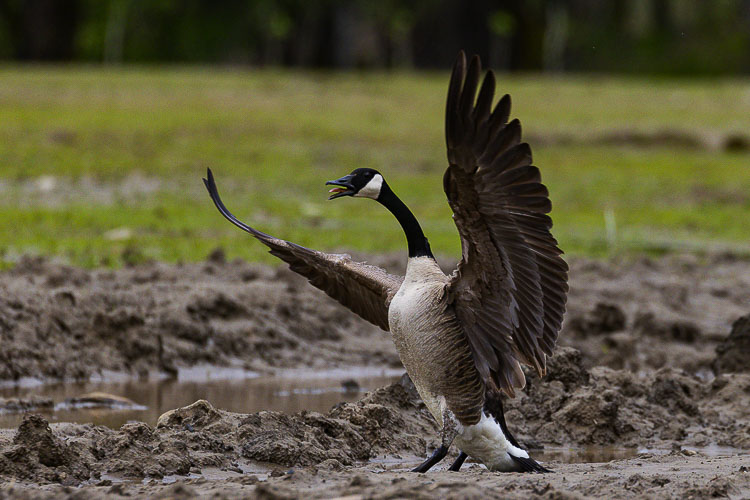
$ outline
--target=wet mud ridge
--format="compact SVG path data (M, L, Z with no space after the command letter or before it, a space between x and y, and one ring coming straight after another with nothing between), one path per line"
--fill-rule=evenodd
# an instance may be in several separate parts
M262 412L246 415L221 411L205 400L165 413L154 428L140 422L129 423L116 430L98 426L75 424L52 424L35 414L27 414L17 430L0 430L0 481L0 494L42 497L86 492L85 498L103 498L111 494L192 496L213 493L226 498L242 494L250 498L293 498L304 491L315 499L357 494L375 498L403 497L434 498L425 493L480 498L573 498L614 495L636 498L644 494L691 495L698 498L750 492L750 476L746 465L750 454L735 450L725 456L708 456L690 449L689 444L729 444L750 449L750 415L750 374L724 374L709 385L677 371L658 372L641 383L625 372L601 367L588 372L579 368L580 353L568 348L551 368L549 389L533 382L506 414L519 430L520 440L532 448L561 441L573 446L594 443L645 443L664 451L601 464L547 463L556 473L544 475L490 473L470 462L462 473L446 472L447 463L424 476L407 472L436 444L437 428L407 378L371 393L356 403L341 403L327 413L303 412L291 415L275 412ZM179 485L166 484L179 479Z
M348 366L400 366L399 360L388 336L374 326L362 321L288 270L223 260L219 255L204 263L184 266L156 264L118 270L85 270L52 264L42 259L26 258L11 270L0 274L0 380L16 380L23 377L50 379L86 379L105 370L123 372L138 376L157 371L171 374L180 368L201 364L226 366L235 365L262 373L272 372L274 368L324 368Z
M370 393L355 403L340 403L327 412L282 413L265 411L249 414L227 412L204 400L163 414L155 426L133 421L115 429L87 424L55 424L28 412L17 429L0 430L0 497L35 498L188 497L213 495L219 498L327 498L346 495L355 498L454 498L750 497L750 370L747 345L750 322L750 262L728 257L675 257L666 259L619 262L572 260L569 310L556 354L549 361L549 374L541 381L529 372L527 387L505 405L507 422L522 445L532 450L552 447L627 446L639 450L634 457L596 464L545 463L556 472L548 475L495 474L469 462L460 474L445 471L450 460L425 476L407 472L438 444L435 425L407 378ZM236 365L264 373L287 367L328 369L344 366L398 366L399 362L388 335L352 315L288 271L222 260L219 255L207 262L181 266L154 264L115 271L84 271L30 258L0 276L0 379L7 383L26 377L49 379L91 376L109 369L139 375L155 371L168 373L197 364ZM51 401L4 400L4 411L27 411Z
M139 376L158 371L173 375L179 368L203 364L234 366L269 374L277 368L326 368L352 366L401 366L388 334L362 320L288 270L225 260L218 251L207 262L187 265L148 264L119 270L85 270L58 265L40 258L25 258L14 268L0 274L0 381L11 381L26 377L46 379L86 379L107 369ZM750 261L726 257L700 258L688 256L656 260L644 259L633 262L603 262L571 258L571 289L566 317L559 343L580 350L586 367L603 366L639 371L670 367L708 374L730 362L734 370L748 369L746 357L714 363L717 348L725 343L735 321L750 313ZM403 272L401 258L371 259L395 272ZM747 333L739 332L731 345L747 346Z
M0 430L0 479L77 485L90 480L100 480L104 475L124 479L161 478L172 475L188 475L209 467L241 472L255 465L268 471L323 464L327 467L340 468L383 456L422 456L427 446L426 438L435 435L437 428L407 379L372 392L356 403L341 403L326 414L307 411L291 415L266 411L247 415L228 412L214 408L208 401L200 400L187 407L172 410L162 415L154 428L140 422L129 423L116 430L100 426L73 424L50 424L41 416L29 412L17 430Z

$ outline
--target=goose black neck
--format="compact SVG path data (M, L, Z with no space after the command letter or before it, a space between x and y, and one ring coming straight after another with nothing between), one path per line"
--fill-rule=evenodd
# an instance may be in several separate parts
M429 257L434 258L428 241L423 232L419 223L413 214L409 209L393 192L388 185L384 181L377 201L383 205L396 217L403 229L407 239L409 257Z

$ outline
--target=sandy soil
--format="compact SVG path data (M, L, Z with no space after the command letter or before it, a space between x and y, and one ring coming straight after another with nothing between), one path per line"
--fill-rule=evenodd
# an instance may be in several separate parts
M506 416L517 438L530 449L554 446L627 446L650 450L631 458L602 463L572 464L548 461L554 475L495 474L469 463L461 473L446 472L449 461L424 476L408 473L436 444L436 427L407 379L371 393L358 402L340 404L328 412L234 414L202 401L163 415L155 427L135 421L117 429L77 424L52 424L29 412L18 429L0 430L0 497L108 498L116 495L177 497L204 496L265 498L327 497L373 498L577 498L581 497L748 498L750 494L750 360L747 356L750 333L750 262L725 256L701 259L689 257L623 262L572 261L570 306L557 354L550 361L549 375L541 381L530 375L528 386L516 399L507 402ZM282 367L398 366L398 359L387 335L354 317L287 271L224 260L218 252L206 263L180 266L154 264L116 271L82 271L31 258L0 276L0 379L79 377L112 370L138 375L200 363L237 364L266 373ZM10 403L22 411L34 404L17 400Z

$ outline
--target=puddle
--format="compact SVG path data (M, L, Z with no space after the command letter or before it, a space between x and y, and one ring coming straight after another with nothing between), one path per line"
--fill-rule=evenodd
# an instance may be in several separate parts
M605 463L610 461L634 458L644 455L665 455L674 451L672 450L656 448L633 448L610 446L589 446L585 447L547 447L542 450L530 450L530 456L543 462L579 463ZM689 452L695 452L710 457L742 454L748 451L737 448L713 445L702 447L682 447Z
M389 384L401 376L402 370L361 368L349 370L288 371L276 376L262 376L243 370L199 367L179 372L178 379L118 380L56 383L40 385L30 384L12 387L0 387L0 398L50 398L55 406L32 409L52 422L90 423L118 428L129 421L142 421L154 426L160 414L168 410L188 405L199 399L207 399L217 408L240 413L249 413L268 410L292 413L304 410L326 412L337 403L359 400L364 392ZM72 405L66 401L91 392L102 392L132 400L136 406L121 408L91 408ZM16 428L22 420L23 413L0 413L0 428Z
M643 451L636 448L596 446L570 448L566 447L546 447L542 450L531 450L529 453L533 458L543 462L586 463L603 463L622 459L635 458Z

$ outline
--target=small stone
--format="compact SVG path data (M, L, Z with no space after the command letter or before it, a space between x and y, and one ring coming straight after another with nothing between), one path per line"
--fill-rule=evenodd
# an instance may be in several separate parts
M346 393L355 393L360 392L361 388L359 384L356 380L352 379L347 379L343 381L342 380L341 385Z
M220 265L226 264L226 255L222 247L217 247L209 253L206 260L209 262Z
M188 406L168 411L161 415L157 421L157 428L166 428L174 426L179 426L186 428L185 426L196 427L200 428L222 418L221 415L207 400L199 400Z

